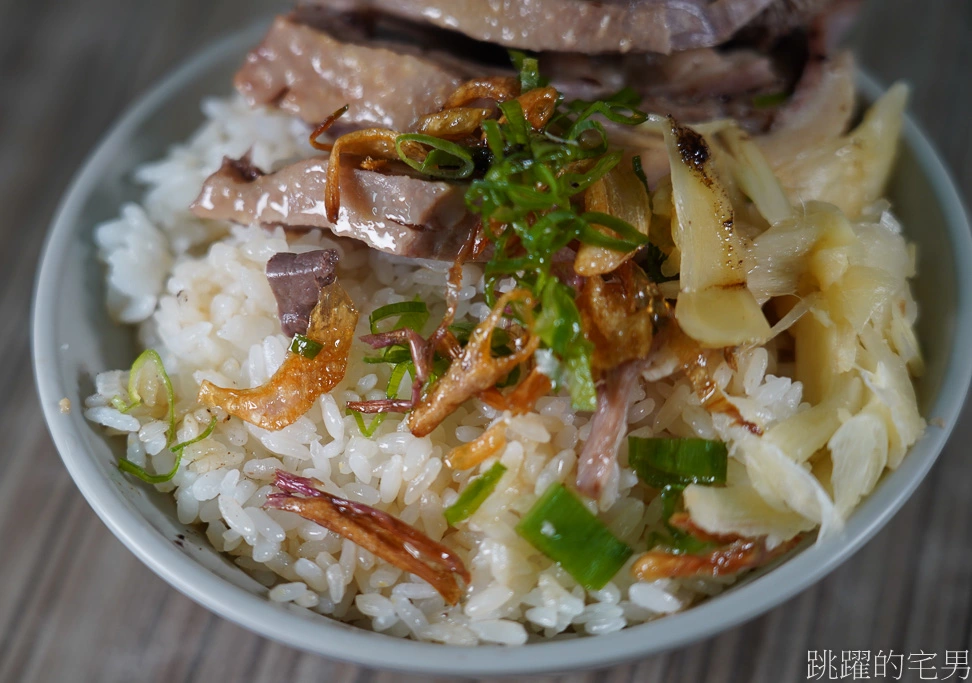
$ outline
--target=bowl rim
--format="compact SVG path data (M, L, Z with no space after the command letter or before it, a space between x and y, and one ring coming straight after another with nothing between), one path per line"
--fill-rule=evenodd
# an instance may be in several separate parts
M251 46L266 28L261 24L227 35L183 62L133 103L100 140L72 180L60 203L45 241L34 285L31 334L35 380L44 417L62 461L91 508L126 547L168 584L197 603L235 623L272 640L313 653L366 666L418 673L463 676L533 674L602 667L640 658L698 641L758 616L809 587L846 560L888 522L923 479L941 451L961 411L972 374L972 351L955 344L931 412L945 424L930 427L904 460L860 506L840 534L815 545L754 580L683 612L607 635L510 647L495 645L460 647L412 641L339 625L326 617L309 619L227 582L182 552L143 517L132 513L118 486L104 475L59 413L59 401L66 393L58 373L58 348L54 338L57 285L72 240L78 233L78 215L100 176L99 171L146 118L195 78L196 74ZM972 338L972 237L961 198L946 168L917 124L906 113L902 137L931 186L934 198L941 208L956 264L957 306L954 323L955 339ZM883 90L873 78L859 72L858 89L871 101Z

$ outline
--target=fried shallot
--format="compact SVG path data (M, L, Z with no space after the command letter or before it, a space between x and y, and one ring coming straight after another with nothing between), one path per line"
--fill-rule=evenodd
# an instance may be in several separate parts
M713 577L729 575L764 565L795 547L803 539L798 536L771 549L767 547L765 538L738 538L703 555L677 554L655 550L642 554L633 564L631 570L633 576L640 581L652 581L665 578Z
M340 206L340 168L343 154L350 154L378 160L398 160L399 156L395 146L399 133L390 129L371 128L344 134L333 143L328 163L324 202L327 219L333 223L338 221ZM407 142L402 144L417 155L422 153L422 146Z
M457 470L469 469L480 464L488 458L502 450L507 445L506 430L507 424L506 420L501 420L493 425L472 441L461 445L453 449L446 457L446 464L451 468Z
M412 433L417 436L427 435L466 400L493 386L505 377L516 367L531 357L538 347L540 339L527 331L513 342L515 347L510 356L494 357L491 350L493 332L499 324L507 307L514 302L522 302L527 310L531 310L534 303L532 295L524 289L515 289L503 295L486 318L474 329L467 344L442 377L433 384L423 399L408 416L408 425Z
M354 331L358 318L358 312L345 290L335 281L321 289L317 305L311 313L306 337L322 346L321 350L312 359L293 352L288 353L283 363L270 380L261 386L249 389L238 389L218 387L205 379L200 386L198 401L204 405L221 408L228 413L267 430L279 430L291 424L304 415L318 397L338 384L345 374Z
M462 589L456 579L456 574L467 584L471 581L471 577L460 557L446 546L431 539L407 524L375 508L331 495L317 488L315 480L277 470L275 484L283 493L269 494L265 507L293 512L347 539L406 572L414 574L427 582L451 605L457 604L462 596Z
M593 343L592 370L595 377L607 370L630 360L643 358L649 353L655 328L668 314L668 308L656 286L650 282L638 266L629 261L622 264L615 272L616 278L609 281L598 275L586 278L577 299L578 308L581 313L585 336Z
M443 110L466 106L478 100L493 100L497 102L503 102L515 98L520 95L521 91L518 79L513 77L492 76L494 77L483 77L470 80L459 86L445 102Z

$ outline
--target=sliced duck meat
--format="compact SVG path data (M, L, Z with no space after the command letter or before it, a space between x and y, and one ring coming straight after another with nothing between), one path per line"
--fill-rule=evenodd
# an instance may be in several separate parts
M461 184L429 181L404 175L387 175L342 164L340 176L341 200L338 220L332 223L326 218L324 204L328 161L326 157L314 157L293 164L271 174L254 173L252 167L242 165L248 172L241 172L239 162L227 159L219 170L207 179L191 210L198 216L247 224L280 225L296 228L326 228L338 235L354 238L382 251L405 256L454 261L477 221L467 212L464 197L466 187Z
M311 313L318 302L321 289L334 282L338 253L334 248L301 253L281 252L276 254L269 259L266 266L266 274L278 306L278 316L285 335L306 334Z
M618 475L617 453L627 431L628 410L631 392L645 366L643 358L627 361L608 371L603 382L598 387L597 408L592 418L590 433L578 460L576 485L579 491L596 500L600 499L601 494Z
M277 19L262 44L253 50L236 76L236 86L250 104L269 104L290 111L311 124L319 123L347 103L350 107L335 126L343 130L377 125L407 131L421 116L438 110L457 86L475 74L513 72L496 63L488 45L433 27L424 27L381 15L369 23L362 12L306 11ZM753 95L782 92L789 88L768 56L746 49L723 51L699 48L669 56L640 54L595 56L549 52L540 56L540 69L567 99L601 99L629 85L644 96L643 109L692 122L733 115L754 131L767 127L773 110L752 106ZM463 58L446 53L445 48L462 49ZM421 51L408 41L437 47ZM383 27L376 35L374 25Z
M692 123L727 117L736 118L748 131L757 132L765 130L773 120L775 108L758 105L765 97L788 91L793 85L778 70L770 56L745 48L722 50L706 48L679 52L668 56L645 54L603 57L589 57L582 55L566 55L546 56L541 61L541 71L550 75L552 81L566 96L592 100L625 87L633 87L642 97L639 108L647 112L672 116L681 121Z
M251 51L235 78L236 88L251 105L274 105L295 114L308 123L317 124L346 104L350 107L341 120L341 125L378 126L404 130L423 114L438 109L461 82L477 72L473 66L438 53L426 52L408 43L388 41L366 42L370 39L356 15L329 12L316 22L323 30L300 22L293 16L277 18L261 44Z
M357 4L417 21L424 21L441 27L453 29L476 39L509 47L539 51L547 50L593 54L617 52L652 52L668 54L674 51L718 45L726 41L773 3L781 3L789 0L603 0L597 3L586 0L454 0L447 4L430 0L361 0ZM331 0L313 0L313 4L332 4Z
M854 65L853 55L848 51L836 51L835 47L843 37L860 3L855 0L839 0L815 18L809 27L806 64L791 96L775 117L769 133L759 140L764 152L775 169L796 158L802 150L812 149L840 136L848 129L853 115L855 102Z

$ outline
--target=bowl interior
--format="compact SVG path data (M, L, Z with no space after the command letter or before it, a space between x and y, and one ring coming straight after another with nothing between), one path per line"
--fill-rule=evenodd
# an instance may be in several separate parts
M189 136L202 120L198 102L205 96L230 94L231 75L245 51L264 30L260 26L220 42L171 75L124 116L83 167L62 204L45 249L34 304L34 360L40 396L48 423L64 462L93 508L124 543L173 586L215 611L269 637L323 654L377 666L442 673L524 673L596 666L641 656L697 639L760 613L823 576L870 537L904 501L934 461L960 408L972 369L970 351L957 343L970 335L972 249L961 204L943 169L915 126L909 122L889 194L911 240L917 243L920 275L914 286L920 306L918 333L928 365L917 391L925 417L943 419L947 429L931 427L897 471L888 475L857 511L840 537L831 539L689 611L607 636L503 650L499 657L495 647L455 648L405 641L368 632L265 600L265 589L210 547L202 533L178 523L172 498L122 476L115 466L122 449L120 439L109 439L82 418L83 400L93 390L92 376L106 369L128 367L136 353L133 330L113 323L105 313L103 268L95 256L91 230L98 223L116 216L122 203L140 200L141 189L132 182L132 170L141 163L161 157L170 145ZM878 88L865 78L861 81L866 99L873 99ZM56 404L65 396L74 408L62 415Z

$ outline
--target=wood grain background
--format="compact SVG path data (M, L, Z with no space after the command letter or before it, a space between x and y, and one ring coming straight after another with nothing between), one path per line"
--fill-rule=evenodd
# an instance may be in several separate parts
M53 448L38 409L29 358L27 325L33 277L43 237L59 196L83 158L123 108L167 70L218 35L246 25L284 3L267 0L89 0L75 2L0 0L0 397L0 681L382 681L421 680L322 659L267 641L205 611L155 577L108 532L78 493ZM887 527L858 554L823 581L759 619L690 647L617 668L562 677L562 681L682 681L717 682L805 680L808 649L934 652L940 665L946 650L972 649L972 465L969 461L972 413L968 405L956 433L927 480ZM902 77L914 86L912 109L938 146L967 198L972 194L972 2L968 0L875 0L869 5L855 39L861 62L886 82ZM918 680L918 672L906 672L902 680Z

